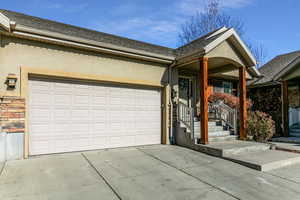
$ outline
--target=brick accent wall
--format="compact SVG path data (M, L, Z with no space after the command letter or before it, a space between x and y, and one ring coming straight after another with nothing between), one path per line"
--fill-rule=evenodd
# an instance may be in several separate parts
M0 126L2 127L2 131L4 132L11 133L24 133L25 129L24 130L25 124L25 99L18 97L5 96L3 97L4 96L0 97Z

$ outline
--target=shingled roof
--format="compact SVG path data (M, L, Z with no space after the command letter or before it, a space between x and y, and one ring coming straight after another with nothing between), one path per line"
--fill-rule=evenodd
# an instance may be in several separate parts
M99 42L102 42L115 45L133 49L142 50L148 52L162 54L168 56L174 56L174 49L157 45L151 44L114 35L92 30L58 22L50 20L32 16L16 12L0 9L0 13L1 13L11 20L16 22L18 24L28 27L34 28L39 30L43 30L53 32L75 37L86 39Z
M176 55L178 56L182 56L190 54L195 52L196 51L202 50L209 44L218 38L222 35L227 31L230 30L224 27L222 27L220 28L215 30L203 36L192 41L191 42L176 49Z
M252 81L248 84L251 85L255 86L258 85L262 85L271 83L276 80L274 79L276 75L277 75L281 72L290 64L295 60L299 58L300 58L300 51L296 51L290 53L279 55L277 56L261 67L260 66L259 71L263 76L260 78Z
M28 37L34 37L39 39L41 35L43 40L58 42L63 43L73 42L73 46L75 41L77 46L82 44L85 45L89 45L89 48L101 48L101 51L113 53L119 52L120 55L141 56L149 58L158 61L157 58L164 62L170 63L174 62L177 58L183 58L192 54L196 53L200 56L199 52L203 53L207 53L222 42L232 36L237 39L237 43L244 48L245 54L252 64L255 65L255 60L233 29L228 29L225 27L215 30L193 41L176 49L148 43L131 39L110 34L84 28L37 17L32 16L8 10L0 9L0 25L13 34Z

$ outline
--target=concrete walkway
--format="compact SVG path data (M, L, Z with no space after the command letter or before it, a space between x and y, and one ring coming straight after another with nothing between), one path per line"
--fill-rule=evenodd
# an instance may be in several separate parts
M229 161L214 157L181 147L172 146L155 145L135 148L125 148L78 153L44 156L18 161L7 162L0 177L0 194L1 200L16 199L29 200L42 199L90 199L120 199L124 200L163 199L181 200L206 199L219 200L243 199L247 200L256 199L287 199L291 200L300 198L300 165L294 165L265 173L254 170ZM294 176L289 175L292 171Z

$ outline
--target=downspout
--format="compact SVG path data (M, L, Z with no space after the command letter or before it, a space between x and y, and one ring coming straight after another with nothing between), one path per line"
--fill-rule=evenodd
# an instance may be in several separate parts
M175 139L173 131L173 110L172 93L172 69L176 64L176 59L174 62L169 65L168 70L168 76L169 92L169 106L168 104L170 111L170 119L169 136L170 144L175 144Z

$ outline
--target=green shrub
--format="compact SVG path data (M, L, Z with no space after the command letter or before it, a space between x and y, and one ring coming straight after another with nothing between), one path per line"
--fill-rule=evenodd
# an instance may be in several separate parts
M271 116L263 112L257 111L253 112L252 112L248 115L247 126L247 133L250 137L251 135L255 141L260 142L265 142L269 140L275 133L275 123Z

